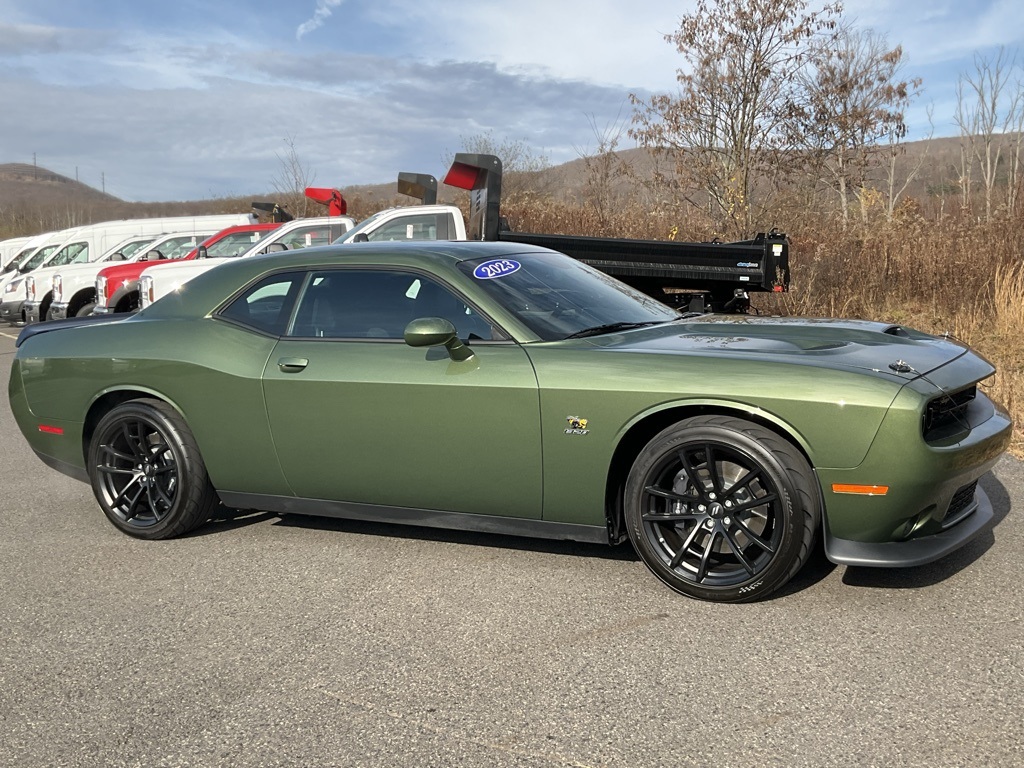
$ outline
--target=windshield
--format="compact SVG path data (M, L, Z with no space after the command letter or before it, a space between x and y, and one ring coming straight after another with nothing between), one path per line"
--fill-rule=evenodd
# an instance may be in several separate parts
M143 248L147 246L155 240L155 238L147 238L126 243L119 247L116 253L120 253L125 259L129 259Z
M356 226L333 241L333 245L343 242L353 242L356 234L370 228L382 217L391 211L385 210L376 213L361 222Z
M248 250L264 236L269 230L261 231L237 232L226 236L207 247L207 258L232 258L240 255Z
M201 238L200 236L192 235L181 235L170 237L159 241L153 246L153 250L157 250L166 259L179 259L196 247Z
M80 241L65 246L47 262L47 266L51 267L64 265L72 263L81 263L88 260L89 246L87 242Z
M607 275L563 254L555 253L526 252L499 258L481 258L459 263L460 270L476 280L481 289L512 313L541 338L548 341L565 339L585 331L607 327L607 332L637 325L658 323L678 319L679 313Z
M58 243L41 248L25 263L19 267L21 272L26 272L34 269L38 267L59 247L60 243Z

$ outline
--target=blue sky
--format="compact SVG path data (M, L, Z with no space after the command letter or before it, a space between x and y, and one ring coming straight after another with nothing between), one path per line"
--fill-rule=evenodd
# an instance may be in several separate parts
M245 0L0 0L0 162L31 162L34 152L40 165L99 187L103 174L108 192L129 200L193 199L269 192L290 139L320 186L339 186L390 181L401 170L442 174L444 156L461 148L461 138L489 132L497 139L522 140L555 163L573 159L596 145L592 125L610 126L631 116L628 95L672 90L680 56L662 39L693 6L692 0L516 0ZM975 51L991 55L1000 44L1015 49L1024 37L1020 0L906 0L900 3L848 0L844 16L886 34L890 44L904 46L907 77L922 76L925 89L909 115L913 137L928 135L927 107L932 106L936 136L956 134L952 121L957 73L970 69Z

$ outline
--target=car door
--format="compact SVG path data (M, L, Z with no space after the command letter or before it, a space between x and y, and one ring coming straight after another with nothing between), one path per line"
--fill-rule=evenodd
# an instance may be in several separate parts
M272 432L282 467L295 494L300 497L411 508L530 518L541 517L542 486L538 384L526 352L445 286L423 274L407 270L348 268L310 272L290 327L273 352L264 374L264 389ZM461 363L451 359L444 348L413 348L404 343L403 332L409 321L425 316L449 318L475 354Z

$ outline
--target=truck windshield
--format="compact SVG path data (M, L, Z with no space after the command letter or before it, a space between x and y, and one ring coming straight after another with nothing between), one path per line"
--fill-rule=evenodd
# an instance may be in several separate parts
M666 322L680 318L678 312L599 271L560 253L535 251L469 260L459 264L459 269L477 282L480 288L516 316L543 340L550 341Z
M60 243L52 245L37 250L35 254L18 268L22 273L30 271L40 266L59 247Z
M207 246L207 258L232 258L238 256L247 251L265 235L268 231L234 232Z
M391 212L390 209L377 212L361 222L354 228L344 233L332 242L335 244L345 242L354 242L355 234L366 231L372 230L377 222L383 217Z

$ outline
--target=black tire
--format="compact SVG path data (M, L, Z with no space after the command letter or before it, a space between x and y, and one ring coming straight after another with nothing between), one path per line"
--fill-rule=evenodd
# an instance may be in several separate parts
M802 454L793 445L775 433L751 422L728 416L700 416L683 421L657 434L638 455L628 476L624 500L625 520L631 541L643 561L657 577L673 589L691 598L721 602L745 602L764 598L788 582L809 558L820 517L820 505L811 468Z
M162 539L184 534L207 520L218 504L218 497L210 481L196 442L182 417L166 403L151 399L137 399L116 406L101 419L93 435L88 452L88 468L93 491L107 518L123 532L139 538Z
M94 302L87 303L77 310L74 317L83 317L91 315L96 305L95 301Z

